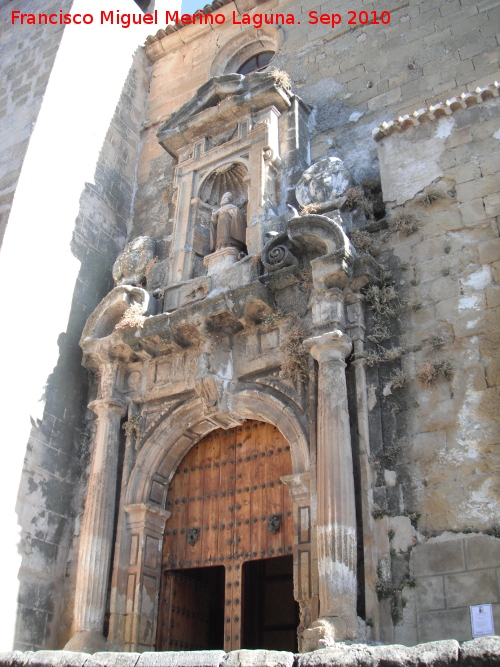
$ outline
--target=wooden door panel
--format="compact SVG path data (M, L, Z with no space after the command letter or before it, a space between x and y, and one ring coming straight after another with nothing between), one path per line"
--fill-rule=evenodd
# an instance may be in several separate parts
M165 650L200 650L209 648L208 640L210 592L208 588L200 583L182 575L177 572L166 572L165 576L160 614L159 647Z
M293 543L293 521L291 497L279 478L292 473L290 448L277 428L264 422L249 420L239 427L227 430L220 429L209 434L192 447L180 464L170 483L167 498L167 508L172 514L166 525L162 559L164 571L220 565L226 566L226 578L231 587L226 589L225 650L240 648L241 591L235 591L239 584L241 564L246 561L292 554ZM274 533L268 528L271 515L280 515L280 526ZM171 648L169 639L165 648Z

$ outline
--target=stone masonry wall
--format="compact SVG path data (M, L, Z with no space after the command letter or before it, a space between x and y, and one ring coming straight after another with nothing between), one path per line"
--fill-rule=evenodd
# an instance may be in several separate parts
M315 109L311 123L311 160L327 155L341 157L358 181L378 174L378 161L371 135L373 127L385 120L492 82L500 77L498 23L500 8L496 0L483 0L477 3L466 0L433 0L381 3L362 3L358 0L339 3L301 2L270 0L258 5L254 12L264 13L289 12L295 15L295 25L266 26L265 33L279 45L272 64L290 73L293 90ZM161 232L165 239L162 251L167 257L171 227L169 213L172 179L172 160L157 143L156 134L159 123L193 96L197 89L213 75L224 73L222 66L215 72L213 64L221 52L230 51L233 39L235 52L245 36L245 26L231 25L231 14L236 5L231 3L216 10L229 17L223 26L186 26L146 46L147 53L154 61L139 175L139 185L133 234ZM348 11L391 11L390 25L348 26ZM329 25L308 25L308 13L312 10L342 13L344 23L333 30ZM257 40L264 32L246 27L246 41Z
M378 530L389 535L390 554L379 561L377 590L384 606L390 602L395 641L409 644L443 637L470 638L469 604L493 603L498 618L499 589L496 569L500 566L498 468L495 452L500 441L498 377L498 263L500 255L498 191L500 107L498 98L468 100L471 106L442 117L382 137L378 143L384 199L389 210L388 228L372 233L380 244L378 258L388 272L385 285L366 292L369 350L367 354L371 460L376 484L373 492ZM453 535L449 530L487 535Z
M411 566L417 585L408 597L408 601L405 624L415 627L415 642L428 642L444 636L454 637L460 641L471 639L470 611L469 605L492 604L495 627L500 628L500 540L486 535L444 533L444 534L412 549Z
M87 319L112 286L111 267L126 240L134 194L137 155L140 143L139 135L149 74L147 60L140 48L135 55L96 167L94 183L86 185L80 200L80 211L75 224L71 250L81 263L66 331L61 334L58 341L60 353L58 362L46 384L44 417L32 427L19 493L18 514L22 532L21 548L23 556L20 578L19 608L15 647L20 649L57 648L64 646L70 636L80 520L83 509L86 471L90 457L89 446L95 416L84 408L89 400L88 374L81 364L80 335Z
M64 26L16 26L15 31L11 26L11 12L14 8L22 12L51 13L61 9L65 12L70 11L72 0L65 0L55 3L50 0L23 0L15 5L9 2L2 3L0 10L0 22L2 26L2 36L0 42L0 58L2 65L0 76L0 117L1 121L0 140L2 147L2 155L0 161L0 247L5 232L16 187L31 134L36 121L46 87L64 30Z
M0 653L0 667L115 667L120 664L129 667L388 667L444 667L455 665L470 667L485 665L492 667L500 664L500 638L495 636L477 639L460 645L453 640L428 643L409 648L402 646L390 646L338 643L333 647L300 655L282 651L256 650L240 650L227 653L220 651L204 651L124 653L107 652L94 654L44 651L33 653Z

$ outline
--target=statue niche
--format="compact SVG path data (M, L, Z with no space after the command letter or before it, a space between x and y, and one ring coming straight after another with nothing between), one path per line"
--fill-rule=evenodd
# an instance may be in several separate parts
M220 208L212 212L210 231L210 248L212 252L229 247L233 247L240 250L245 246L246 240L246 222L243 215L240 210L233 202L234 197L232 192L228 191L223 196L220 203Z
M248 199L248 173L246 167L240 163L231 163L219 167L208 176L200 187L199 200L212 212L209 226L210 246L210 254L205 256L204 263L207 268L209 275L220 272L235 263L241 258L241 252L246 253L246 206Z

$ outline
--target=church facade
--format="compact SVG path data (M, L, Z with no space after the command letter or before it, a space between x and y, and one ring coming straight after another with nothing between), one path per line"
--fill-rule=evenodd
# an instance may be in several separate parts
M17 504L22 540L16 648L137 651L261 648L305 652L347 640L413 644L440 639L471 639L470 605L491 605L493 623L500 624L500 552L498 476L498 368L500 111L497 38L492 28L499 9L493 3L413 2L381 8L369 5L330 7L279 1L237 3L217 1L202 10L204 21L181 21L155 32L136 53L96 167L94 184L84 186L70 247L81 263L70 319L73 327L46 387L44 415L33 425ZM244 15L274 17L259 27L243 23ZM224 15L222 24L206 17Z

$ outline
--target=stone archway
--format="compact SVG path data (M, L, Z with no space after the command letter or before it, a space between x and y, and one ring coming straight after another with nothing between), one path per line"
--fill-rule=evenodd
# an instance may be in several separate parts
M126 490L120 511L113 574L109 642L130 651L154 650L161 574L161 552L165 527L171 511L165 507L169 484L180 462L194 444L212 430L222 427L238 426L247 419L257 419L274 425L289 445L292 473L284 481L292 491L294 534L300 521L305 522L305 515L300 513L296 492L298 480L302 480L300 500L308 506L307 522L311 525L309 490L309 443L304 423L285 397L253 389L244 389L228 398L226 412L207 412L205 403L197 396L168 409L146 433L139 444L140 450ZM300 565L311 567L311 529L299 549L293 547L295 595L297 600L311 595L309 585L300 587L298 583ZM301 579L310 583L311 575L309 571ZM307 551L307 558L301 554Z
M297 623L288 628L290 619L295 617L292 571L294 532L292 499L282 480L292 472L290 447L276 426L257 420L247 420L240 426L212 431L192 447L177 468L169 486L166 505L171 515L166 524L162 554L162 591L160 596L157 650L199 649L222 648L227 651L250 647L253 636L259 635L263 648L295 651ZM281 570L281 578L275 579L268 587L284 585L284 594L293 609L281 608L269 601L269 589L258 604L253 598L254 590L244 590L243 572L246 566L263 561L269 573ZM212 611L203 613L198 606L198 597L204 598ZM277 558L281 559L279 563L266 564ZM193 623L193 618L200 615L199 623ZM262 577L263 588L267 577Z

